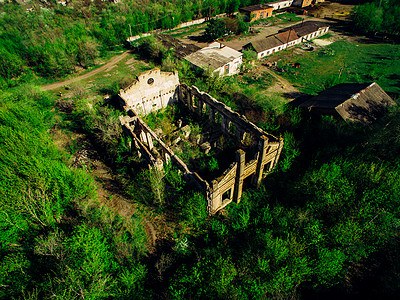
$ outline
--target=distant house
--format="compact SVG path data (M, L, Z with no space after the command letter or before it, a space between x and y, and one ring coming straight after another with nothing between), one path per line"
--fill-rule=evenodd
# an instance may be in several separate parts
M260 19L271 17L274 8L272 6L265 4L256 4L258 5L253 5L248 7L242 8L239 9L239 13L241 13L247 16L248 21L252 22L253 21Z
M397 105L394 101L377 83L373 82L374 83L348 84L340 84L326 90L316 96L302 102L294 104L300 108L307 109L311 114L324 115L329 115L335 118L358 123L369 124L373 122L385 112L389 106Z
M294 0L284 0L280 1L272 2L267 3L268 5L273 7L273 10L277 10L289 7L291 6Z
M242 61L243 54L237 51L218 42L214 42L208 46L197 51L185 57L185 59L195 66L204 69L208 69L216 73L220 76L231 75L238 74Z
M301 42L305 42L322 35L329 31L329 24L317 21L306 21L284 29L283 29L278 32L284 32L292 30L294 30L299 37L301 37Z
M314 0L294 0L293 2L293 6L297 6L302 8L305 7L312 5Z
M264 57L274 53L285 49L291 46L301 43L301 39L294 30L291 30L283 32L265 37L267 38L254 41L244 46L244 49L249 49L254 50L257 54L257 58L260 59Z

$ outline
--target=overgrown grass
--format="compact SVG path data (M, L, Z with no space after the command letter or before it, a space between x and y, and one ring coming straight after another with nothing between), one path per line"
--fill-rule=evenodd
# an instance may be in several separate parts
M400 78L399 74L400 66L400 45L382 44L357 44L344 41L340 41L332 44L321 50L301 55L286 56L281 63L282 66L295 62L299 62L302 66L298 69L288 67L288 72L280 74L285 77L298 86L301 91L311 94L316 94L336 83L351 82L365 82L376 81L384 90L397 96L400 94Z

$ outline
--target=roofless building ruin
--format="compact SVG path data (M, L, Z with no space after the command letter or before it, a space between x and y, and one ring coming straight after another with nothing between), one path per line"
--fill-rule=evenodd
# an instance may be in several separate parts
M186 181L203 194L207 200L208 213L213 214L232 202L238 203L241 198L244 181L249 182L254 186L259 186L263 178L276 166L283 147L283 140L265 132L241 115L208 94L200 91L197 87L179 83L179 77L177 72L162 72L158 68L139 74L136 81L124 90L120 90L120 101L128 115L120 117L121 124L125 133L131 138L132 144L138 151L140 156L146 160L150 166L161 169L164 163L171 163L182 172ZM228 167L213 179L204 179L194 170L190 168L183 160L174 153L171 146L162 140L145 122L142 117L169 105L183 105L186 110L195 117L206 121L217 133L234 141L235 152L229 149L232 159ZM215 139L207 139L204 134L200 143L215 147Z

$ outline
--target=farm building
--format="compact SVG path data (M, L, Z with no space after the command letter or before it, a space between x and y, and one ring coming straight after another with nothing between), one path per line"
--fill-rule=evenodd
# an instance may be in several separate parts
M293 6L297 6L303 8L303 7L307 7L313 4L314 3L312 2L316 0L294 0L293 2Z
M257 59L263 58L263 57L285 49L288 47L301 43L301 39L294 30L288 30L290 31L281 32L256 41L254 41L244 46L244 49L249 49L254 50L257 54Z
M284 1L281 1L271 2L267 4L273 7L273 10L277 10L289 7L292 5L293 1L294 0L282 0Z
M385 113L388 107L396 104L392 99L377 83L373 82L374 83L363 83L359 84L355 83L345 84L340 84L326 90L316 96L297 104L300 108L307 109L310 113L320 115L329 115L335 118L358 123L369 124Z
M197 51L185 57L185 59L195 66L204 69L208 69L220 76L231 75L237 74L242 63L242 53L224 45L218 42L214 42L208 46Z
M299 37L301 37L301 42L305 42L322 35L329 31L329 24L317 21L306 21L284 29L283 29L278 32L285 32L289 31L294 30Z
M260 19L271 17L274 8L272 6L265 4L259 4L255 5L239 9L239 12L247 16L247 20L251 22Z

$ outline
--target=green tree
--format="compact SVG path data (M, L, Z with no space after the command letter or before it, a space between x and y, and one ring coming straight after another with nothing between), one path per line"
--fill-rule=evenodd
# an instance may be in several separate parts
M217 19L213 19L211 20L210 20L205 31L205 32L204 36L207 41L213 41L223 36L226 32L226 28L225 23L221 20Z

